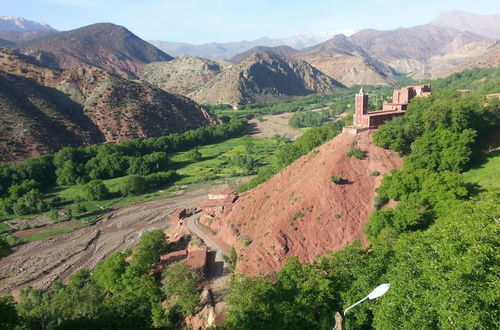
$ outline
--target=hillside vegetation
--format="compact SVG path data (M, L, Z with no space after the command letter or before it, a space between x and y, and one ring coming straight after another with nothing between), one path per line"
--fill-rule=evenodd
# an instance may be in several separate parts
M228 297L229 309L226 327L248 329L256 328L277 329L332 328L334 312L343 310L366 295L380 283L388 282L392 285L388 293L376 303L366 301L347 316L347 327L352 329L371 328L392 329L401 328L408 329L495 328L498 323L498 283L495 279L495 267L500 261L497 253L500 228L494 217L500 213L500 192L496 189L481 192L470 185L460 173L468 169L474 154L478 156L486 149L483 138L499 127L498 102L493 100L485 108L483 99L478 97L463 97L451 92L442 92L425 99L415 100L404 117L396 118L380 128L373 138L376 143L406 155L403 169L385 177L377 191L379 196L375 205L378 209L390 200L396 201L396 206L382 209L373 213L365 229L372 245L367 249L356 243L329 256L319 258L312 264L298 262L295 258L290 259L274 279L234 277ZM456 299L449 299L451 293Z

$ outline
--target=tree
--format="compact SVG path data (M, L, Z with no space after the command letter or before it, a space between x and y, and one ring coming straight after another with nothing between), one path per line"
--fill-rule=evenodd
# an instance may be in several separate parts
M121 284L122 276L125 272L126 268L128 264L125 260L127 254L122 252L115 252L101 262L94 268L93 272L93 276L97 284L104 288L106 290L115 293L119 293L123 288Z
M4 296L0 297L0 328L5 329L14 329L18 323L18 317L13 297L9 295Z
M147 180L142 176L138 175L129 175L124 179L120 189L123 196L140 194L146 192L149 188Z
M153 230L143 233L141 237L135 252L134 252L132 260L130 265L137 273L142 274L147 274L148 271L151 270L154 264L159 261L159 256L167 251L166 235L160 230Z
M491 216L500 212L500 192L484 193L479 200L455 203L449 207L450 212L437 220L435 225L426 231L412 233L401 236L394 247L395 255L386 276L391 279L391 289L374 309L374 327L384 329L492 329L498 327L498 301L500 301L500 291L495 273L500 261L498 240L499 226Z
M106 198L109 194L109 191L104 183L100 180L93 180L89 182L83 187L83 189L84 195L87 200L102 200Z
M189 268L183 261L179 261L168 266L163 273L163 277L165 282L163 289L170 302L170 304L178 307L183 316L191 315L195 310L199 302L200 296L196 286L200 278L199 274L195 271Z

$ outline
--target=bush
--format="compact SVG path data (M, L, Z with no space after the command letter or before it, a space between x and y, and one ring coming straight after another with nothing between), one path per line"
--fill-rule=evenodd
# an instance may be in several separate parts
M149 188L148 182L144 176L136 175L128 175L124 180L120 189L122 195L124 196L141 194L147 191Z
M85 199L90 200L101 200L105 199L108 195L109 191L105 185L101 180L92 180L84 186L83 190Z
M361 149L354 147L347 153L348 158L349 157L353 157L361 160L366 158L366 156L365 151L362 151Z
M377 177L380 176L380 172L378 171L373 171L371 174L371 176Z
M340 176L333 176L330 178L330 182L335 183L333 184L337 184L341 183L342 179Z

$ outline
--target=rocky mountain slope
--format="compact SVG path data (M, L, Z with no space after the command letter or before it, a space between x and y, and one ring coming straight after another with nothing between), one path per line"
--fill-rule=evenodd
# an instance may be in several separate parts
M211 226L220 239L235 247L238 254L237 267L246 274L277 272L288 257L297 256L302 261L312 262L318 254L322 254L329 250L337 250L357 239L363 237L363 229L372 211L375 194L374 190L380 182L382 176L372 176L374 170L383 174L402 166L402 160L396 153L374 146L371 142L372 131L366 131L356 135L343 133L329 142L304 156L263 184L240 197L231 210L224 218L212 222ZM367 158L362 160L345 156L354 143L366 152ZM343 180L343 184L335 184L330 181L331 176L340 176Z
M396 73L392 68L372 58L358 46L353 44L350 40L343 35L337 35L331 39L320 44L306 49L295 55L341 83L348 86L365 84L374 85L385 85L393 83L391 79Z
M243 104L292 98L317 93L324 93L343 88L341 84L303 61L297 59L284 57L272 52L258 51L239 64L228 68L205 86L198 92L193 95L194 100L203 104L229 104L235 107Z
M15 44L12 42L4 39L0 39L0 47L5 48L10 48L14 46Z
M58 31L54 30L29 30L25 31L0 31L0 38L10 41L14 43L19 43L28 41L58 33Z
M56 31L50 25L33 21L20 17L0 16L0 31L17 31L40 30L51 30Z
M31 156L53 152L65 146L77 146L103 142L116 142L136 138L145 138L193 129L206 125L215 124L217 120L190 99L170 94L149 84L140 83L121 78L97 67L82 67L71 70L62 70L39 66L25 57L4 49L0 51L0 161L15 161Z
M194 57L183 56L167 62L156 62L145 65L138 73L140 78L166 91L183 95L187 95L198 90L203 86L210 81L223 70L223 65L215 61Z
M287 46L278 46L274 47L262 46L258 46L250 49L244 52L238 54L229 59L230 62L238 64L258 51L272 52L281 56L292 57L300 53L300 51L291 47Z
M465 12L458 10L454 10L452 11L447 11L440 14L435 20L430 23L433 25L442 27L453 28L462 31L469 31L488 38L496 39L500 38L500 14L484 15Z
M56 66L63 69L74 69L84 67L89 65L99 67L120 75L134 78L143 65L153 62L172 60L172 57L136 36L124 27L108 23L99 23L77 29L48 36L44 38L34 40L19 45L23 53L38 58L42 65Z
M463 32L455 29L438 27L431 25L423 25L410 28L399 28L395 30L386 31L382 31L371 29L361 31L353 35L348 39L360 47L372 57L392 67L398 72L412 74L421 70L425 67L428 58L435 56L441 56L458 49L470 43L477 42L484 40L485 38L470 32Z
M441 56L434 56L429 58L424 68L414 74L412 78L419 79L433 79L443 77L452 73L474 68L493 67L500 66L500 40L485 40L475 43L468 44L456 50Z

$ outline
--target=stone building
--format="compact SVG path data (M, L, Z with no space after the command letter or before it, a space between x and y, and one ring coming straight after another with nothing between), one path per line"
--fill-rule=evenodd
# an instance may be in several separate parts
M376 128L396 116L399 116L404 114L411 99L418 97L428 97L431 93L431 85L419 85L417 86L409 86L393 91L392 102L384 102L382 110L368 112L368 94L364 92L362 87L355 97L355 112L353 118L353 125L345 128L346 131L355 133L361 129Z
M208 199L204 200L197 206L197 210L202 210L203 214L211 217L215 217L220 216L226 212L238 198L238 195L236 194L234 189L227 189L223 190L213 191L208 194Z

